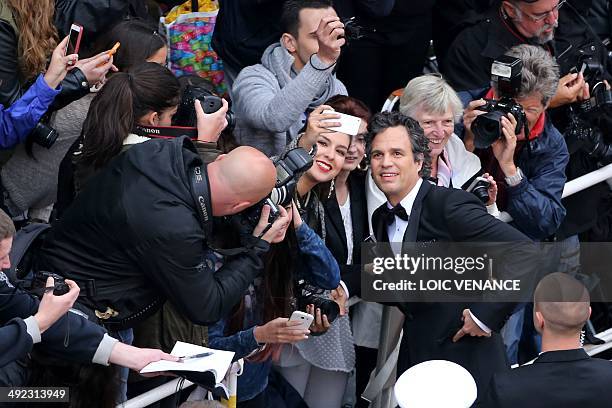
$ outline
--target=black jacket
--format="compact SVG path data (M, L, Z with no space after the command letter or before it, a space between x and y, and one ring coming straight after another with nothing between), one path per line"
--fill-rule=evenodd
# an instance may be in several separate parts
M25 356L32 349L33 339L27 331L24 319L34 315L38 309L39 301L27 293L8 285L4 274L0 271L0 369L7 364ZM106 332L103 328L88 321L73 313L68 313L42 334L41 346L47 353L74 361L86 363L91 362ZM64 345L66 331L69 326L69 344Z
M511 408L518 407L541 408L555 407L574 408L600 408L609 407L612 400L612 362L605 360L591 357L581 348L580 349L553 351L543 353L531 364L522 366L510 371L495 374L491 382L487 396L482 406L488 408Z
M104 313L108 306L119 314L104 321L108 328L124 328L131 327L157 310L167 298L188 318L196 324L206 324L224 317L241 298L248 286L264 268L260 256L268 250L268 243L260 240L249 250L229 258L219 270L214 272L215 261L211 257L207 241L212 238L206 236L192 197L190 180L192 168L202 162L189 138L184 137L171 140L153 140L136 145L113 159L108 165L91 179L60 220L53 226L42 247L39 268L46 268L73 279L91 291L91 280L95 280L95 295L83 298L82 304Z
M259 64L264 50L270 45L279 41L281 36L280 17L285 0L237 0L229 1L220 1L220 7L213 35L212 44L214 50L227 65L237 72L247 66Z
M353 234L352 264L347 264L347 249L345 228L337 200L334 195L324 203L326 221L326 245L340 266L341 278L347 286L350 296L359 296L361 291L361 244L368 235L367 210L365 192L365 172L352 171L347 181L350 197L350 205Z
M498 332L515 308L515 303L402 303L397 305L406 316L402 341L398 361L398 375L410 367L421 362L434 359L445 359L462 365L473 375L479 390L484 390L494 372L507 369L504 345ZM475 196L462 190L443 188L423 182L419 190L410 214L409 224L404 236L403 242L461 242L465 241L498 242L529 242L528 238L517 230L489 215L484 206ZM494 332L490 338L482 338L466 336L456 343L452 343L452 338L462 325L462 311L468 307L476 317ZM373 213L372 222L374 233L378 242L388 242L387 227L383 219L383 206L387 206L386 202ZM524 256L518 249L516 257ZM526 273L522 270L516 271L517 275Z

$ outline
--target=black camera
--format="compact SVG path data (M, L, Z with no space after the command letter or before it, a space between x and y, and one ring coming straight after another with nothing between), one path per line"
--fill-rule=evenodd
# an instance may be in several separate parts
M222 106L222 98L214 94L209 90L203 87L192 85L187 85L184 90L176 113L173 117L172 126L193 127L197 127L197 118L194 103L196 99L200 101L202 108L205 113L213 113L219 110ZM230 109L226 112L227 129L231 130L236 126L236 120L234 114Z
M296 148L287 152L275 160L276 176L276 181L275 186L269 196L240 214L240 218L246 222L250 227L254 228L259 221L261 211L264 205L269 205L271 210L268 222L272 223L280 215L279 206L285 207L290 204L294 194L297 183L302 174L312 166L313 160L311 156L302 148Z
M341 20L344 25L344 38L346 39L347 43L351 41L360 39L365 36L367 31L363 26L359 25L358 21L356 17L352 17Z
M510 112L514 116L517 122L515 130L515 134L519 134L521 130L527 123L525 114L521 105L511 98L504 97L498 100L491 100L485 99L486 104L476 109L489 113L479 115L472 124L471 129L475 137L474 143L476 148L483 149L488 147L502 136L502 131L501 118Z
M41 121L40 120L30 134L32 141L39 145L48 149L52 147L60 134L54 129Z
M598 119L602 114L611 113L612 103L612 91L608 89L604 81L606 70L602 64L593 54L591 50L580 49L578 52L578 59L576 65L569 71L573 73L582 73L585 81L589 84L590 94L590 99L574 103L572 106L574 113L578 114L581 118L590 122Z
M496 85L499 95L500 100L487 99L485 105L477 108L477 109L488 113L480 115L472 122L471 129L475 137L474 143L476 148L483 149L488 147L502 136L501 118L509 113L514 116L517 122L515 133L518 135L523 127L526 127L527 123L526 117L522 106L513 99L520 91L522 76L522 61L518 58L510 57L504 55L493 62L491 69L491 76L492 80Z
M297 309L306 312L307 306L313 304L315 309L321 309L321 315L326 315L329 323L331 324L338 316L340 312L339 305L334 301L324 296L325 290L317 287L309 283L302 279L297 282L296 287Z
M70 291L69 286L65 283L65 279L61 276L54 273L41 271L35 274L34 280L32 284L32 292L41 297L43 296L47 289L46 286L46 282L49 277L53 277L54 281L53 295L58 296L64 295Z
M476 177L470 185L466 190L466 191L474 194L482 203L486 204L489 200L488 188L489 188L491 184L486 178L482 177Z

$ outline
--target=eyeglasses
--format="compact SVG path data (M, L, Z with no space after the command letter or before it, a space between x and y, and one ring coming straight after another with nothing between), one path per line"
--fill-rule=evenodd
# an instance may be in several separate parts
M538 15L533 15L524 11L517 6L514 6L517 8L524 14L530 18L533 22L540 22L544 20L550 15L559 11L559 9L568 1L566 0L561 0L557 5L550 10L546 12L537 14Z

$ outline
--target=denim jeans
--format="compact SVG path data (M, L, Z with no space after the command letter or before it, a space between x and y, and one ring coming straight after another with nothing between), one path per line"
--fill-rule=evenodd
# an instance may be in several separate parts
M118 398L116 403L122 403L127 401L127 384L129 373L129 368L124 367L120 367L120 386ZM133 333L133 329L129 328L112 334L113 336L123 343L130 345L133 343L134 337Z

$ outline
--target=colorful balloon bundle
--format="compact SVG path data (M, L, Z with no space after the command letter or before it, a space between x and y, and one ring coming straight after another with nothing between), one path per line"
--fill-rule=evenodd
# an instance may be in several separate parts
M200 12L191 13L191 1L176 7L161 21L166 30L170 50L169 61L169 67L177 76L188 75L198 75L209 80L215 87L217 93L224 96L227 92L227 86L224 81L223 63L212 49L211 44L218 8L216 1L206 0L199 0ZM170 17L171 22L167 21Z

